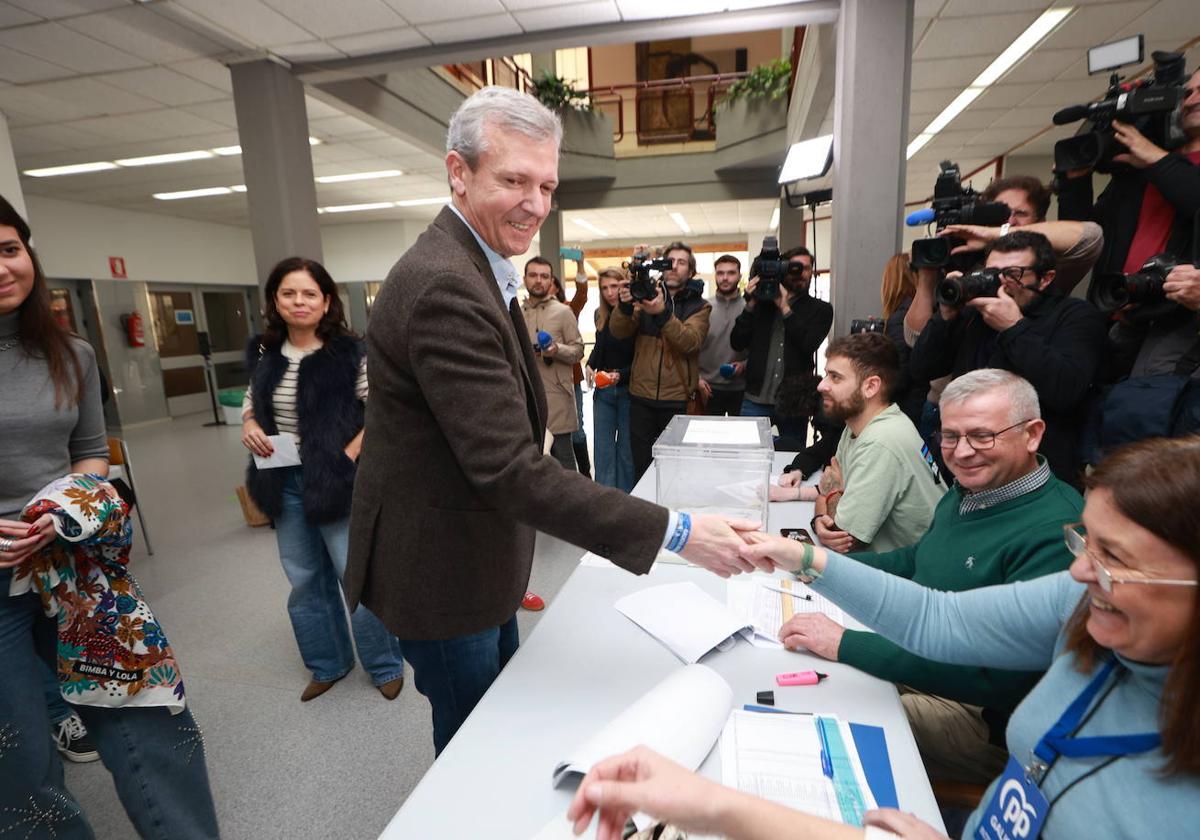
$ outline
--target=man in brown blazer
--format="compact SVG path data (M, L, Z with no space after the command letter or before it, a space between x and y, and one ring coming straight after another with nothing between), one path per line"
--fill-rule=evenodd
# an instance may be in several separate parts
M562 131L558 118L527 94L489 86L467 99L450 120L446 162L453 200L393 268L374 304L368 338L371 385L363 447L355 485L345 592L350 605L366 604L400 640L417 688L432 704L435 749L440 753L518 646L515 614L528 584L536 531L542 531L590 550L637 574L648 572L658 551L665 546L724 577L754 568L737 554L742 541L735 529L757 528L757 523L730 523L718 517L675 512L594 483L541 453L547 418L545 394L515 295L519 280L509 257L526 252L551 207Z

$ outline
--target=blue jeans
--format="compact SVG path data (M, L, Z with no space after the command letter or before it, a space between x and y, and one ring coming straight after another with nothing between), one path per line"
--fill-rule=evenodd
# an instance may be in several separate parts
M413 670L415 687L431 702L435 753L441 753L518 648L519 642L517 619L515 615L504 624L474 634L443 640L402 640L403 646Z
M596 481L601 484L630 492L635 484L635 478L630 438L629 412L631 406L628 386L616 385L606 388L593 390L592 395Z
M317 526L310 524L304 515L302 469L290 466L284 485L282 514L274 523L282 568L292 588L286 605L302 659L316 681L329 682L341 678L354 667L354 652L346 619L346 605L339 586L347 564L349 518ZM365 606L359 606L350 617L350 625L360 661L376 686L402 676L404 663L399 642Z
M63 765L51 737L44 686L46 665L54 662L56 638L55 622L43 615L37 595L7 596L12 570L0 569L0 718L0 836L92 840L95 836L79 804L65 787ZM189 710L173 716L164 707L110 708L75 706L115 783L117 794L140 837L161 840L196 840L220 837L207 774L203 742Z

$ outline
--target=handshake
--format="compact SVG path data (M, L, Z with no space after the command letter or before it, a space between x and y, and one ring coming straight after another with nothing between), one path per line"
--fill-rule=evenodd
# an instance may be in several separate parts
M687 543L679 553L688 561L724 578L737 574L759 571L771 573L777 570L798 571L803 567L806 553L812 552L811 567L819 572L824 566L825 554L823 550L787 538L771 536L759 530L760 523L743 520L728 520L719 516L706 514L692 516L692 531Z

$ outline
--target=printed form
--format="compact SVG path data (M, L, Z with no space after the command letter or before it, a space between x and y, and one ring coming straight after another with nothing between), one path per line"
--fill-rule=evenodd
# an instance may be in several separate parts
M754 576L748 579L731 579L727 582L726 605L742 621L752 626L752 633L742 633L755 647L782 648L782 643L778 641L778 631L794 614L819 613L844 626L846 617L840 608L801 582L791 579Z

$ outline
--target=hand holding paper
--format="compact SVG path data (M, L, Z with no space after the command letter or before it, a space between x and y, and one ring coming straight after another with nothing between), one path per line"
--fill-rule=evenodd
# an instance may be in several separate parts
M300 465L301 461L295 438L290 433L267 436L267 438L273 448L273 452L268 456L262 456L256 453L253 456L257 469L272 469Z

